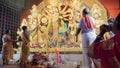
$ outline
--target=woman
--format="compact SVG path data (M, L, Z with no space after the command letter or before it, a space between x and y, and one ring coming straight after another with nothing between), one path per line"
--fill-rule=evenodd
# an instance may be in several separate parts
M36 28L37 30L38 24L37 27L36 26L33 30L29 31L27 30L27 26L23 26L22 28L23 32L21 37L22 39L22 46L21 51L20 64L22 68L26 68L27 64L29 63L28 58L28 57L30 54L29 46L30 44L30 38L29 40L30 34L34 31L35 31Z
M115 32L115 36L111 38L108 40L101 42L100 42L93 44L93 56L92 57L96 59L100 59L101 61L101 68L120 68L120 14L119 14L116 19L116 23L115 21L113 28L114 27L113 31L114 30L113 32Z
M25 67L26 66L28 62L29 50L30 39L29 38L29 33L27 32L27 28L28 27L24 26L22 28L23 32L22 35L21 39L22 37L22 41L21 54L20 61L21 67Z
M93 44L99 43L98 42L101 42L105 40L110 38L109 32L108 32L109 30L108 29L109 29L109 26L104 24L100 26L100 32L99 35L96 37L95 41L93 42ZM100 66L100 60L97 58L96 59L93 59L96 68L101 68L101 66ZM92 46L90 46L90 48L89 47L88 54L90 57L93 57L93 55L91 56L91 53L93 53L93 51L91 52L91 47L92 47L93 50L93 45ZM97 45L95 46L94 47L99 47ZM106 35L106 37L103 36ZM107 36L106 33L107 33ZM90 52L91 52L91 53Z
M2 55L3 60L3 64L8 64L9 60L12 60L13 58L13 54L14 50L13 49L12 40L10 34L10 30L6 30L5 33L2 38L3 45L2 49L3 57Z

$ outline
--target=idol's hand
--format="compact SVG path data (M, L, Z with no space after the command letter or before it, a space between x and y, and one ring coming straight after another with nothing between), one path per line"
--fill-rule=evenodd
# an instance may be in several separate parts
M40 25L40 21L37 25L36 23L36 27L38 27Z
M35 26L39 26L40 24L39 23Z

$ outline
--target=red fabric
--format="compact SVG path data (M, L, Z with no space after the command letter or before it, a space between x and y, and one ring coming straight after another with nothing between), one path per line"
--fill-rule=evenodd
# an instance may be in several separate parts
M57 57L57 64L60 64L60 54L59 50L56 51Z
M114 49L108 50L103 49L103 44L105 43L101 42L99 42L95 44L94 49L95 58L97 59L100 58L103 60L104 60L108 59L108 55L109 57L110 58L115 56L114 51Z
M90 29L93 28L91 29L95 28L95 26L93 22L93 21L90 16L86 15L84 15L82 19L83 19L84 24L86 28L86 29Z
M102 46L100 46L102 42L97 42L99 43L95 43L94 48L94 55L95 59L99 59L100 57L100 50L101 52L100 47Z
M116 57L120 63L120 32L117 32L114 38L114 44L115 42L114 50Z
M103 48L103 46L104 42L99 42L95 44L94 47L94 57L97 59L101 59L101 67L104 68L114 68L113 65L113 61L112 63L110 59L114 57L115 56L114 49L107 50Z
M116 57L119 63L120 63L120 32L117 32L115 36L112 38L110 40L115 40L113 41L114 43L114 47L111 49L105 49L104 46L110 46L108 45L104 45L105 43L106 42L101 42L95 43L94 48L94 57L97 59L101 59L101 64L102 68L112 68L116 67L117 68L116 65L120 65L120 64L116 64L118 63L113 60L110 60L115 57ZM108 40L108 41L109 41L109 40Z

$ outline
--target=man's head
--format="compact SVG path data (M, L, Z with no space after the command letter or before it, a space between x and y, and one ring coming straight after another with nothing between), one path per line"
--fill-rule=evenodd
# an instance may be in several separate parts
M22 26L22 30L24 31L27 30L27 26Z
M83 11L83 15L86 15L90 13L88 12L90 12L88 8L84 8Z
M108 18L109 30L110 31L112 31L114 22L115 22L115 19L114 18L110 18L109 20Z
M109 20L108 18L108 24L112 24L112 26L115 21L115 19L114 18L110 18Z

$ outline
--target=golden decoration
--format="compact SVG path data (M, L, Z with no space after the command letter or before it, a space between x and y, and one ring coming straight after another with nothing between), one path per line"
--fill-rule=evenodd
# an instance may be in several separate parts
M28 27L29 30L33 29L36 25L36 24L40 23L39 27L30 35L30 42L31 46L34 44L36 44L41 47L44 48L46 44L46 42L48 47L45 48L49 48L49 44L53 43L54 47L61 49L58 47L61 47L59 43L60 43L59 40L62 39L66 39L65 33L63 37L64 38L59 37L59 33L62 32L67 32L68 29L68 36L69 36L73 36L72 39L70 37L69 37L68 42L69 42L70 38L73 41L75 37L74 35L76 31L77 24L76 21L79 21L82 16L82 12L85 7L88 7L90 10L90 14L95 20L97 26L98 26L97 31L96 29L97 33L99 32L98 30L99 26L98 25L100 25L107 22L107 17L106 13L107 14L106 10L102 4L97 0L42 0L42 2L38 5L33 5L31 10L30 8L30 13L32 13L28 16L28 20L24 19L23 20L20 27L24 26L24 25ZM71 27L75 28L71 31L70 35L69 32L70 30L67 28ZM22 33L20 32L22 31L18 31L18 34ZM57 41L57 43L53 42L56 41ZM81 39L78 40L81 41ZM76 42L72 42L73 43L75 43ZM66 45L68 45L67 42ZM75 45L71 46L74 47L74 46ZM67 21L67 26L66 24ZM65 46L68 47L70 46ZM71 41L70 43L71 45ZM40 49L39 47L38 49ZM73 27L74 26L76 27Z

